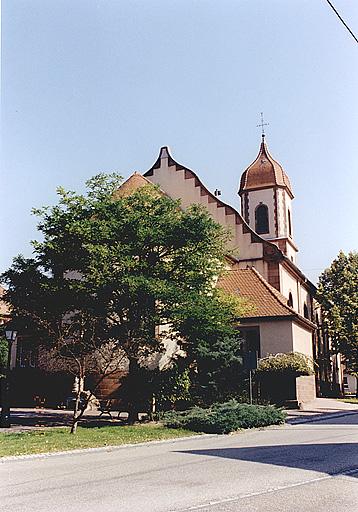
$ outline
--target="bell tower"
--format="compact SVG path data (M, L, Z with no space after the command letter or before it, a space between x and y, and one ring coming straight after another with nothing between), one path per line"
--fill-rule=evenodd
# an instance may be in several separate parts
M241 177L239 192L241 200L241 212L243 217L252 229L263 238L276 244L279 248L292 262L296 263L296 256L298 249L293 240L292 206L293 195L289 179L282 167L269 153L263 132L258 155L251 165L245 170Z

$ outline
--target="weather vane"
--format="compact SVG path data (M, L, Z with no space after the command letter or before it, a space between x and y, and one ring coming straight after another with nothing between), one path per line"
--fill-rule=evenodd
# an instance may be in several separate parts
M263 112L260 113L261 119L261 123L257 125L257 127L261 127L262 133L262 137L264 140L265 136L265 132L264 127L269 125L269 123L264 123L264 121Z

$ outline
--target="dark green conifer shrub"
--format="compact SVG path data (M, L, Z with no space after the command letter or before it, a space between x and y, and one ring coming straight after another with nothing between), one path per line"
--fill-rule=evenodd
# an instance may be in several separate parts
M272 406L267 406L243 404L239 403L235 400L220 404L215 404L211 407L206 409L197 407L181 412L170 411L164 415L164 425L171 428L183 428L199 432L223 434L242 429L267 426L284 423L285 415L283 411Z

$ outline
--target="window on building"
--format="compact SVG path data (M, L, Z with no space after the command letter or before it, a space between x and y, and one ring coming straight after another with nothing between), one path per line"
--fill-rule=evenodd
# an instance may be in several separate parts
M309 311L308 307L306 303L304 303L304 317L308 319L309 319Z
M289 292L289 297L287 302L288 306L293 307L293 297L291 292Z
M269 233L269 224L268 209L267 205L261 204L256 208L255 213L255 231L259 234Z
M288 226L289 236L292 237L292 228L291 213L289 209L288 212Z

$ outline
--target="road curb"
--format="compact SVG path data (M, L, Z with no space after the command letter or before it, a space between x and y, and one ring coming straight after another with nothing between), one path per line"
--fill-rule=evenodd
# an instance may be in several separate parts
M46 458L65 455L70 455L82 453L84 454L88 453L105 452L105 451L110 452L127 448L149 446L153 445L175 443L197 438L210 438L223 437L218 434L197 434L199 435L187 436L178 438L170 439L156 440L138 443L130 443L118 445L111 445L88 448L80 448L71 450L55 451L51 452L22 455L14 455L2 457L0 459L0 464L2 463L26 460L35 459Z

